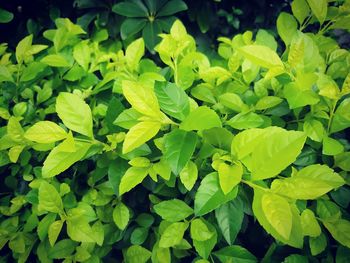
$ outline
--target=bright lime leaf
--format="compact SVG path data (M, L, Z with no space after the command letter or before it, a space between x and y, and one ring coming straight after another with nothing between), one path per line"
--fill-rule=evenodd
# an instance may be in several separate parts
M283 63L277 54L277 53L268 47L259 45L245 45L247 46L240 47L239 50L243 55L253 63L263 67L268 68L279 67L284 68L284 64Z
M179 174L181 182L184 184L185 188L189 191L193 188L194 185L197 180L198 176L198 169L195 163L189 160L185 167L181 170L180 174Z
M170 222L175 222L183 220L192 214L193 214L193 209L190 207L184 202L178 199L171 199L173 200L164 201L157 204L153 207L156 213L162 217L162 219L166 220Z
M113 210L113 220L116 225L119 229L124 230L127 225L129 221L130 216L128 207L123 204L122 202L118 202L114 209Z
M221 121L219 117L215 111L206 106L200 106L193 111L186 117L182 123L181 122L180 129L181 129L189 131L194 130L202 130L209 129L215 127L220 127L222 126Z
M91 138L93 137L92 125L92 115L90 107L85 102L82 98L77 95L70 93L65 92L61 92L58 96L56 100L56 111L58 115L65 125L67 127L72 130L87 136Z
M214 234L214 232L212 232L208 229L207 225L202 221L205 219L198 218L191 221L190 231L191 235L191 236L193 240L201 241L205 241L211 238Z
M50 121L41 121L36 123L25 132L24 137L29 140L40 143L50 143L65 139L67 136L67 134L64 129L63 129L55 123Z
M138 245L131 245L127 250L125 254L125 258L126 262L131 263L146 263L151 256L152 255L150 251Z
M119 187L119 195L121 195L129 191L142 182L147 175L148 173L148 168L130 167L126 172L122 178Z
M224 194L228 194L236 185L240 183L243 173L243 168L240 162L237 163L232 165L225 164L227 163L222 163L219 165L218 172L220 186Z
M303 233L305 236L316 237L320 235L321 233L321 229L318 223L312 210L309 209L305 209L301 214L301 223L303 231Z
M258 261L254 255L252 254L246 249L242 247L237 245L236 245L225 247L217 251L216 250L213 254L222 262L228 262L247 263L254 263L258 262Z
M183 222L177 222L169 225L164 231L161 236L159 243L159 247L165 248L172 247L173 247L180 243L183 238L184 233L188 226L188 224Z
M38 201L39 199L39 207L41 210L48 211L54 213L59 213L63 211L63 205L62 200L58 192L54 186L44 181L45 182L42 182L39 188Z

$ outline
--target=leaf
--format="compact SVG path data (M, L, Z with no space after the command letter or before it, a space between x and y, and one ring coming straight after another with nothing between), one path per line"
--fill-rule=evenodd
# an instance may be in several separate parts
M119 126L125 129L129 129L131 128L139 122L138 119L143 115L139 113L139 112L132 108L124 110L122 113L120 113L113 123L114 124Z
M302 132L294 131L287 131L282 129L276 128L274 132L269 135L268 131L265 136L269 139L262 141L254 150L252 154L252 180L260 180L273 177L277 175L284 169L289 165L296 160L296 158L300 153L306 140L306 136Z
M89 64L91 59L91 51L87 41L82 41L73 47L73 56L77 63L87 72L89 68Z
M21 144L25 142L24 133L24 131L16 117L10 117L7 124L7 133L11 140L17 143Z
M14 15L12 15L14 14L10 12L1 8L0 9L0 23L8 23L13 20Z
M184 202L178 199L171 199L173 200L163 201L155 205L153 208L156 213L161 216L163 220L166 220L170 222L175 222L180 221L185 219L189 216L193 214L193 209L190 207Z
M159 122L148 121L144 121L137 124L130 129L126 135L124 140L123 147L123 154L130 152L143 144L148 141L156 135L160 129L161 125Z
M293 14L297 19L298 20L300 25L304 22L305 18L309 15L310 11L310 9L306 1L307 0L293 0L292 4L291 2L291 7Z
M148 168L130 167L126 172L122 178L119 187L119 196L129 191L142 182L145 177L147 176L148 172Z
M243 168L240 162L231 165L225 164L227 163L222 163L219 165L218 172L220 186L224 194L228 194L235 186L239 184L242 178L243 172Z
M84 100L77 95L70 93L65 92L61 92L57 97L56 102L56 111L58 115L63 122L65 126L72 130L84 135L89 136L87 137L93 138L93 132L92 128L93 126L92 119L92 115L90 107L86 104Z
M287 46L291 43L293 36L296 34L298 25L294 17L291 15L287 13L283 12L281 12L278 17L277 20L277 29L278 33L285 44Z
M191 161L188 161L186 165L181 171L179 175L181 181L183 185L184 183L185 188L189 191L193 188L194 185L197 180L198 176L198 169L195 163Z
M159 104L158 103L157 98L153 90L148 86L142 85L136 82L125 80L122 83L123 93L128 102L131 104L134 109L143 114L154 118L158 118L160 114Z
M188 223L181 222L177 222L171 224L165 229L160 238L159 245L159 247L164 248L173 247L180 243L183 238L184 233L188 226Z
M129 222L129 220L130 216L128 207L123 204L122 202L118 202L116 206L114 207L113 212L113 220L116 225L120 230L124 230Z
M158 14L157 15L161 17L165 16L169 16L174 14L188 9L188 8L185 2L181 0L170 0L160 9Z
M120 30L121 38L124 40L131 36L135 35L137 33L142 30L145 26L147 22L147 20L146 19L132 18L128 18L124 20L124 21L121 25Z
M154 51L155 46L159 43L160 39L159 35L162 31L161 25L159 21L161 20L157 19L151 23L150 22L146 24L142 31L142 36L145 41L146 46L151 52L155 52Z
M340 219L334 222L332 221L323 221L324 226L325 226L335 240L336 240L341 244L346 247L350 248L350 222L344 219Z
M281 103L284 100L280 98L275 96L267 96L260 99L255 106L255 109L258 110L263 110L274 107Z
M72 255L75 250L77 243L69 239L63 239L56 243L55 246L49 249L48 254L49 258L54 259L63 259Z
M186 165L190 159L194 152L197 142L197 135L193 132L189 132L178 129L176 129L167 134L164 139L164 157L168 162L174 174L178 175Z
M254 128L261 126L264 122L264 119L259 115L253 112L250 112L246 113L240 113L234 116L234 117L227 121L227 124L233 128L240 130Z
M200 185L197 191L195 197L194 206L195 216L202 216L208 213L217 208L221 205L229 201L234 199L236 196L238 191L238 187L234 187L232 191L225 195L220 188L218 174L215 172L209 174L205 176Z
M301 213L301 226L302 224L303 233L305 236L316 237L320 235L321 233L321 229L318 223L312 210L306 209Z
M95 237L95 232L84 218L78 217L80 218L74 219L67 219L67 233L70 238L74 241L81 242L96 242Z
M139 228L135 228L130 237L130 242L135 245L139 245L143 243L144 243L148 236L149 229L144 227L137 227Z
M290 239L289 238L291 232L292 224L292 213L288 201L282 197L278 195L273 194L269 193L265 193L262 197L262 209L268 221L275 230L282 236L286 239Z
M55 123L50 121L41 121L36 123L25 132L24 137L29 140L39 143L50 143L58 141L65 139L67 136L67 132Z
M52 67L70 67L71 65L66 59L66 58L61 55L55 54L51 54L53 55L48 55L41 59L40 62L48 65Z
M138 245L131 245L127 250L125 254L125 258L126 262L131 263L146 263L151 256L152 254L150 251Z
M234 244L236 238L241 229L242 224L244 216L243 209L243 202L237 198L232 201L226 203L215 209L215 215L217 222L222 234L229 245Z
M237 245L236 245L225 247L217 251L216 250L213 254L222 262L228 262L247 263L254 263L258 262L258 261L254 255L252 254L246 249L242 247Z
M82 159L88 151L91 146L91 143L82 142L78 141L75 141L75 151L64 151L61 144L55 147L49 154L45 160L43 165L42 172L42 177L47 178L53 177L61 173L67 169L76 162Z
M340 167L342 170L346 171L350 171L350 152L344 152L339 154L334 157L335 165L336 167Z
M115 4L112 8L112 11L122 16L131 17L136 17L134 18L142 17L146 17L148 16L148 12L146 8L143 4L137 4L137 3L126 1Z
M198 218L197 218L192 221L191 222L190 230L191 236L192 239L198 241L205 241L209 239L214 236L215 232L211 232L208 228L206 224L204 223L204 219Z
M128 45L125 52L125 57L127 65L133 70L137 70L139 63L140 60L144 54L144 48L145 48L144 44L144 40L141 38L139 38Z
M253 212L258 221L263 228L276 239L284 243L296 248L303 248L303 239L302 230L298 208L294 205L290 205L290 210L292 214L292 225L290 234L288 239L285 239L270 223L267 219L263 210L262 203L262 198L266 191L262 191L254 187L254 195L252 209L253 207ZM282 218L282 222L286 220L285 218ZM285 226L281 226L281 229L287 227ZM277 206L276 210L277 212L279 208ZM291 219L287 219L288 222ZM282 212L281 214L286 214Z
M38 196L39 204L39 208L42 210L54 213L61 213L63 210L63 205L62 200L58 192L54 186L46 182L43 182L40 184Z
M17 44L15 53L18 64L20 64L26 59L27 53L30 49L32 45L33 34L29 35L24 38Z
M260 66L267 68L279 67L284 68L284 64L283 63L279 57L276 52L265 46L257 45L245 45L247 46L240 47L239 50L245 58L249 59L251 62Z
M350 98L346 98L340 103L335 112L333 116L333 119L331 125L331 133L334 133L345 129L349 127L350 127Z
M307 136L313 140L319 142L321 142L323 139L324 135L326 132L323 125L320 121L313 119L308 119L310 120L306 120L303 125L303 129Z
M207 259L211 253L217 242L217 233L215 227L207 221L202 218L202 223L204 223L209 231L209 232L213 234L212 237L207 240L203 241L198 241L200 240L193 239L193 244L197 252L202 258Z
M304 168L299 171L293 176L289 178L281 179L277 179L273 181L271 185L271 189L276 193L281 194L290 198L304 200L315 199L325 194L333 189L341 186L345 183L343 179L330 168L326 165L314 164L316 165L311 165Z
M187 131L196 130L202 130L209 129L215 127L222 127L221 121L219 117L215 111L206 106L201 106L190 112L190 113L184 120L180 125L180 129L187 130Z
M322 25L325 20L327 15L328 1L326 0L307 0L308 3L312 11L312 12L320 23Z
M221 95L220 95L218 99L219 99L219 102L226 107L236 112L240 112L244 111L248 109L248 106L242 101L241 97L234 93L225 93Z
M327 241L326 237L324 233L322 233L317 237L310 237L309 240L309 245L311 252L312 255L315 256L319 254L324 251L327 246Z
M49 228L48 233L49 242L51 246L54 246L59 235L61 231L63 225L63 221L61 220L59 220L52 223Z
M190 112L190 106L189 99L187 95L183 89L179 88L176 84L168 82L169 83L163 82L156 82L154 89L161 109L167 114L179 120L184 120Z

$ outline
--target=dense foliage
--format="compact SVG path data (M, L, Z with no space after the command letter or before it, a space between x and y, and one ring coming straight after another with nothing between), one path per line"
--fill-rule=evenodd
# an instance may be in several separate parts
M20 41L13 52L4 44L0 45L0 169L2 179L0 202L0 262L53 262L57 260L65 262L215 262L347 262L350 251L349 177L350 165L350 52L340 47L333 35L335 29L350 30L350 1L294 0L291 4L292 13L280 12L276 21L277 37L274 29L259 29L238 34L231 38L220 36L217 51L206 54L198 51L195 38L191 36L182 22L174 19L173 15L188 8L183 1L146 1L118 2L111 9L120 16L127 17L121 25L121 36L129 45L124 49L121 42L111 40L109 29L96 26L89 32L89 22L84 26L74 23L69 18L55 18L55 28L43 32L43 41L38 43L31 33ZM139 14L126 13L131 3L147 6L147 10L160 10L148 21ZM171 8L152 6L151 3L179 4ZM4 22L11 20L11 15L5 11ZM157 22L162 30L155 30L153 22ZM100 15L93 12L91 21ZM147 49L156 55L145 53Z

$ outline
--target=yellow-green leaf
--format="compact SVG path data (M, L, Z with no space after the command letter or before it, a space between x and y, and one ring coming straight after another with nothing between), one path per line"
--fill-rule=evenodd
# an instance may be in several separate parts
M29 140L39 143L50 143L58 141L66 138L67 134L65 130L55 123L50 121L41 121L36 123L25 132L24 137Z
M240 52L248 59L255 64L267 68L277 67L281 67L284 68L284 65L277 53L268 47L260 45L247 45L240 48L239 49Z
M236 185L240 183L242 176L243 172L243 168L240 162L236 163L238 164L229 165L225 163L221 163L219 166L218 171L220 187L224 193L225 194L229 193Z

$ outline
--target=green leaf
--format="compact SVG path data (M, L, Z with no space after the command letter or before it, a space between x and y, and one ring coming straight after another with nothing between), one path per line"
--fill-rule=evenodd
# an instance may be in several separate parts
M128 207L123 204L122 202L118 202L114 209L113 210L113 220L116 225L120 230L124 230L126 227L129 221L130 216Z
M290 255L286 257L285 258L283 262L284 263L307 263L309 262L307 257L305 256L300 255L296 254L291 254L293 255Z
M350 98L347 98L343 100L337 108L333 116L333 119L331 125L331 133L334 133L345 129L349 127L350 127Z
M167 134L164 139L164 157L168 162L174 174L178 175L186 165L190 159L194 152L197 142L197 135L193 132L188 132L178 129L176 129Z
M280 98L275 96L267 96L260 99L255 106L255 109L258 110L263 110L274 107L281 103L284 100Z
M165 16L169 16L182 11L187 10L187 6L185 2L181 0L170 0L160 9L158 14L157 15L161 17Z
M310 13L310 9L306 1L307 0L293 0L293 3L292 1L291 6L293 14L297 19L298 20L300 25L301 25L309 14Z
M63 239L56 243L55 246L49 249L48 254L49 258L54 259L63 259L72 255L75 250L77 243L69 239Z
M248 110L248 106L242 101L241 97L234 93L225 93L221 95L218 97L220 103L226 107L236 112L241 112L247 110Z
M181 182L184 184L185 188L189 191L193 188L194 185L197 180L198 176L198 169L195 163L191 161L188 161L186 165L181 171L179 175L180 177Z
M135 228L133 232L131 234L130 238L130 242L135 245L139 245L143 243L144 243L148 236L149 229L144 227L137 227L139 228Z
M61 92L57 97L56 102L56 111L58 115L63 122L65 126L72 130L84 135L89 136L87 137L93 138L93 132L92 127L93 127L91 110L89 106L82 98L77 95L70 93L65 92Z
M339 246L337 249L336 256L336 263L346 263L348 260L348 256L350 252L350 249L343 246Z
M342 170L346 171L350 171L350 152L344 152L339 154L334 157L335 165L336 167L340 167Z
M67 233L70 238L74 241L81 242L96 242L95 237L95 232L91 227L84 217L79 217L77 218L67 219Z
M270 223L266 217L262 205L262 198L266 191L262 191L254 187L254 196L252 208L253 208L253 212L255 216L264 229L276 239L280 241L293 247L299 248L303 248L303 240L302 229L300 220L299 211L295 205L290 205L290 210L292 214L292 225L290 234L288 239L285 239ZM285 229L282 231L289 230L284 226L280 226L281 229ZM281 218L282 221L290 221L290 219ZM284 216L286 213L286 211L282 211L280 214ZM276 222L281 221L277 219L272 221ZM273 216L271 212L270 216L271 220ZM276 210L277 211L281 208L277 207ZM282 203L286 203L282 201Z
M146 46L151 52L155 52L154 51L155 46L159 43L160 39L159 35L162 31L161 25L160 24L159 19L156 19L156 20L151 23L152 22L148 22L142 31L142 36L145 41Z
M150 251L138 245L131 245L127 250L125 254L125 258L126 262L131 263L145 263L148 261L152 254Z
M246 249L242 247L237 245L236 245L225 247L217 251L216 250L213 254L222 262L226 262L245 263L254 263L258 262L258 261L254 255L252 254Z
M276 193L284 195L294 199L299 199L304 200L315 199L325 194L333 189L337 188L341 186L345 183L342 177L335 173L332 169L325 165L315 164L316 165L311 165L304 168L299 171L293 176L289 178L281 179L277 179L273 181L271 185L271 189Z
M197 191L195 197L194 206L195 216L201 216L206 214L217 208L221 205L229 201L234 199L236 196L238 191L238 187L233 188L233 190L225 195L220 188L218 174L215 172L209 174L205 176L200 185Z
M82 159L88 151L91 146L91 143L82 142L78 141L75 141L75 151L67 151L62 148L63 143L55 147L49 154L45 160L43 165L42 172L42 176L45 178L53 177L61 173L67 169L76 162Z
M287 47L291 42L293 37L297 31L297 27L298 27L297 23L294 17L291 15L287 13L283 12L281 12L278 17L277 20L277 30L279 35L286 45Z
M305 209L301 214L301 223L303 231L303 233L305 236L316 237L320 235L321 233L321 229L318 223L312 210L309 209Z
M126 172L122 178L119 187L119 196L129 191L142 182L147 175L148 173L148 168L130 167Z
M326 155L330 155L332 156L340 154L340 153L344 152L344 146L338 141L330 137L324 137L323 139L323 143L322 154Z
M48 234L49 226L54 222L55 222L57 214L55 213L48 213L39 223L37 228L37 232L38 236L41 241L44 241Z
M240 113L234 116L234 117L227 121L227 124L233 128L240 130L254 128L261 126L264 122L264 119L259 115L253 112L250 112L246 113Z
M291 110L292 109L293 109L301 107L308 105L313 105L318 103L320 99L319 100L319 96L316 93L311 90L303 90L298 87L296 83L292 82L289 82L284 88L284 96L287 100Z
M307 136L313 140L319 142L321 142L326 132L323 125L320 121L313 119L309 119L305 121L303 125L303 129Z
M163 82L156 82L154 89L161 109L167 114L179 120L184 120L190 112L190 106L189 99L187 95L183 89L179 88L176 84L168 82L169 83Z
M328 1L326 0L307 0L308 3L312 11L312 12L320 23L322 25L325 20L327 15Z
M341 244L349 248L350 248L350 222L344 219L340 219L334 222L332 221L323 221L324 226L325 226L335 240L336 240Z
M143 144L148 141L156 135L160 129L161 125L160 122L148 121L144 121L137 124L130 129L126 135L124 140L123 147L123 154L130 152Z
M279 57L276 52L275 52L268 47L259 45L245 45L247 46L240 47L239 50L245 58L249 59L251 62L258 65L266 68L270 68L277 67L284 68L284 64L283 63Z
M132 2L126 1L125 2L121 2L114 5L113 4L112 11L122 16L139 18L148 16L148 12L147 8L142 4L144 3L138 4L136 2Z
M15 142L20 144L25 142L24 133L24 131L21 125L16 117L10 117L8 121L7 128L7 133L11 140Z
M140 83L124 80L122 84L123 93L125 97L135 110L143 114L154 118L158 118L160 114L160 110L156 95L152 89L148 86L142 85Z
M209 239L214 236L215 232L212 232L210 231L205 223L204 219L198 218L197 218L192 221L191 222L190 230L191 236L192 239L198 241L205 241Z
M49 241L51 246L54 246L59 235L63 226L64 221L60 220L53 222L50 226L48 230L48 235Z
M14 14L10 12L1 8L0 9L0 23L8 23L13 20L14 15L12 15Z
M61 55L55 54L51 54L53 55L48 55L41 59L40 62L48 65L52 67L70 67L71 65L66 59L66 58Z
M24 38L17 44L15 53L17 61L20 65L28 56L27 52L29 51L32 45L32 43L33 35L29 35ZM30 54L29 55L30 57Z
M25 132L24 137L29 140L39 143L50 143L58 141L65 139L67 136L67 132L55 123L50 121L41 121L36 123Z
M54 186L44 181L45 182L42 182L39 188L38 198L39 200L39 207L41 210L48 211L54 213L61 213L63 210L63 205L61 197L58 192Z
M126 48L125 55L126 62L130 69L135 70L137 70L139 63L140 60L144 54L144 48L145 48L144 44L144 40L141 38L138 39L129 44L130 45Z
M75 45L73 51L73 56L77 63L87 72L89 68L89 64L91 59L91 51L87 41L82 41Z
M222 234L229 245L234 244L236 238L241 229L242 224L244 216L243 209L243 202L237 198L234 200L226 203L215 209L215 215L217 222Z
M145 26L147 22L147 20L146 19L132 18L128 18L124 20L124 21L121 25L120 30L121 38L124 40L131 36L135 35L137 33L142 30Z
M235 186L239 184L242 178L243 172L243 168L240 162L239 162L232 165L229 165L225 163L222 163L219 165L218 172L220 186L224 194L228 194Z
M166 220L170 222L175 222L183 220L189 216L193 214L193 209L190 207L184 202L178 199L171 199L173 200L163 201L155 205L153 208L157 214L161 216L163 220Z
M132 108L124 110L122 113L120 113L113 123L114 124L119 126L125 129L129 129L131 128L139 122L138 119L143 115L139 113L139 112Z
M209 231L209 232L213 234L212 237L207 240L203 241L198 241L200 240L193 239L193 244L196 250L199 255L200 256L205 259L208 259L209 255L210 255L212 250L215 246L217 242L217 233L215 227L207 221L202 218L202 221L206 226Z
M327 246L327 241L326 237L324 233L322 233L317 237L310 237L309 240L309 245L311 252L312 255L315 256L319 254L325 250Z
M293 131L287 131L283 129L277 128L268 129L266 135L268 139L260 142L254 150L252 154L252 180L260 180L273 177L277 175L290 164L295 161L297 157L300 153L304 145L306 138L303 132ZM269 133L269 129L271 132Z
M183 238L184 233L188 227L188 223L181 222L177 222L169 225L164 231L161 236L159 243L159 247L164 248L173 247L180 243Z
M187 131L196 130L202 130L209 129L215 127L222 127L221 121L219 117L215 111L206 106L201 106L190 112L190 113L184 120L180 125L180 129L187 130Z
M289 238L291 232L292 224L292 214L290 206L287 200L281 196L269 193L265 193L262 197L262 209L264 213L267 220L276 231L282 236L286 239L290 239Z

